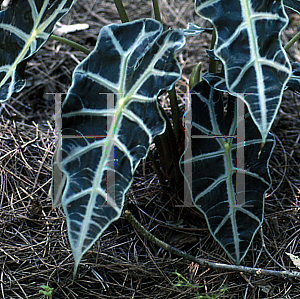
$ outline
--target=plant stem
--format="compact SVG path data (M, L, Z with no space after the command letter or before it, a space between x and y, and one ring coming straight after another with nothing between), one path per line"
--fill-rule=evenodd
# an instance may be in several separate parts
M91 51L85 47L75 42L71 41L68 39L54 35L53 33L50 37L53 40L55 40L67 45L68 45L88 55L89 55Z
M157 175L160 183L162 185L164 185L166 182L165 178L160 168L159 164L156 160L151 151L149 151L148 154L148 156Z
M166 121L166 129L164 134L160 135L162 143L164 148L163 149L168 156L170 155L171 156L171 160L174 166L175 182L178 185L181 181L182 183L182 178L181 173L179 167L179 157L178 148L174 132L168 116L165 111L161 106L159 106L160 110L164 117ZM164 170L167 171L167 169Z
M170 168L172 164L172 158L170 145L170 141L169 134L170 134L169 130L169 126L167 125L164 133L156 137L154 140L158 154L159 154L159 161L165 178L167 178L167 175Z
M217 73L218 69L218 61L215 60L211 58L209 58L209 72L212 73ZM214 27L212 34L211 41L211 49L213 49L215 44L216 38L216 32Z
M129 22L129 19L126 12L124 7L122 3L122 0L114 0L114 2L118 11L118 13L123 24L124 23Z
M178 141L179 131L179 111L177 99L175 88L175 84L172 89L168 92L169 94L170 103L171 107L173 124L174 133L175 135L176 141Z
M191 75L189 79L189 90L191 90L198 82L202 81L202 64L200 61L200 63L195 65L192 71Z
M161 22L161 18L158 2L158 0L152 0L153 4L153 6L155 18L157 21Z
M300 32L298 32L284 47L284 48L286 51L290 49L290 48L296 41L300 39Z
M125 218L127 219L136 230L138 232L144 237L155 244L155 245L159 246L165 250L182 257L187 260L192 261L202 266L208 267L210 268L217 269L247 273L254 275L259 275L276 276L282 278L287 278L291 277L300 278L300 272L281 271L267 270L259 268L254 268L242 266L210 262L206 260L195 257L189 254L175 248L158 239L143 227L131 213L129 210L125 210L124 213Z

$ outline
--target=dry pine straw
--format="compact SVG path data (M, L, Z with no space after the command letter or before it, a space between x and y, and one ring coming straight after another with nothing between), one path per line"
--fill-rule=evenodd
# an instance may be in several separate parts
M171 285L169 279L174 280L171 272L179 268L193 281L205 282L209 290L215 286L219 286L226 279L229 294L233 294L244 283L234 275L221 275L216 271L207 272L204 276L197 266L184 262L159 251L150 244L144 244L128 225L121 222L105 234L94 250L84 259L82 264L93 265L94 270L82 265L78 279L72 287L68 286L72 264L72 259L67 239L65 221L60 209L52 210L48 195L51 169L50 160L53 153L53 129L42 130L36 125L25 125L21 123L2 119L1 124L1 253L1 290L3 298L25 298L35 294L40 284L48 282L63 297L72 298L72 293L89 296L94 288L88 285L94 285L97 292L101 284L103 292L112 296L124 296L135 293L145 298L148 287L154 299L156 289L163 295L162 289L169 293ZM275 192L266 199L265 231L267 247L276 260L289 268L291 265L284 252L298 253L298 197L299 181L296 176L299 171L299 148L296 142L299 135L295 126L288 126L293 129L281 133L286 140L278 143L271 162L274 181L273 186ZM139 207L140 219L150 227L154 226L158 236L181 247L180 241L186 233L167 224L166 220L181 218L177 211L166 207L169 203L162 202L163 197L154 174L148 172L149 179L136 178L136 182L129 193L129 200ZM197 230L191 228L189 237L184 241L188 244L195 242L195 237L200 241L198 255L213 260L226 261L226 257L209 236L207 229ZM271 288L274 292L285 289L287 282L276 282L270 277L266 287L256 278L251 283L255 287L265 291ZM268 268L273 265L269 258L266 256L257 266ZM284 113L279 123L286 124L296 119L291 113L288 118ZM256 248L252 249L252 261L255 262L260 242L256 239ZM151 217L145 214L152 211L152 217L163 219L150 224ZM101 273L106 292L96 273ZM172 290L174 296L181 294L181 290ZM162 233L167 227L170 232L166 234ZM233 282L229 279L234 276ZM149 201L153 205L152 210Z
M190 262L184 261L163 251L138 236L126 221L120 220L113 224L103 236L83 258L77 279L70 286L73 261L67 237L65 219L61 208L52 210L48 193L51 176L51 159L54 148L54 132L50 122L43 126L35 124L28 125L21 121L7 120L2 115L0 125L0 178L1 182L0 223L0 294L5 298L35 298L41 284L48 284L55 289L54 298L124 298L162 298L190 298L195 293L194 289L173 287L176 277L173 272L178 271L193 283L201 283L204 287L202 291L213 292L226 285L226 298L234 298L245 293L247 285L249 298L261 298L275 296L297 298L300 286L293 280L282 281L272 277L252 277L249 283L249 275L234 273L226 273L202 268ZM299 163L300 159L299 142L299 98L295 97L294 106L289 103L294 100L289 97L284 100L279 113L276 127L273 130L277 137L277 144L271 160L271 175L273 179L273 186L266 199L264 229L266 246L275 260L288 269L295 270L285 252L299 254ZM223 251L211 237L201 214L194 209L188 212L174 207L179 200L171 189L162 190L147 160L144 175L143 165L138 168L134 183L127 195L126 207L131 209L138 219L159 238L190 253L212 261L230 263ZM260 237L256 237L251 248L244 261L244 265L281 270L261 249ZM171 221L183 220L184 227L176 226Z
M53 113L52 102L45 101L45 92L63 92L70 84L71 72L77 60L82 60L81 54L55 42L48 42L44 52L40 51L28 67L29 76L37 77L39 82L31 82L27 89L1 108L0 133L0 298L41 298L38 292L42 283L54 288L53 298L194 298L197 294L192 288L172 286L177 281L176 270L192 283L203 285L199 292L213 294L223 287L227 288L223 298L248 298L299 298L300 291L299 282L295 280L283 280L273 277L250 276L240 273L229 273L207 269L169 254L140 237L123 218L111 225L101 238L83 258L75 283L71 285L73 259L68 241L65 218L61 208L52 209L48 194L51 176L51 160L54 149L53 123L45 122L45 111L50 121ZM300 139L300 98L287 91L272 130L276 135L277 143L270 162L270 169L273 185L266 198L265 215L263 226L267 248L277 263L290 270L296 270L285 252L300 255L299 239ZM216 262L231 263L227 256L210 235L202 215L195 209L188 210L174 207L181 200L171 188L161 188L148 160L139 167L132 186L126 195L126 208L130 209L141 223L160 239L193 255ZM79 3L64 23L89 22L92 31L73 34L74 40L92 42L100 22L105 26L109 19L118 20L112 1L107 1L98 9L94 1L86 1L84 6ZM177 88L184 89L194 61L204 61L204 71L207 66L207 58L197 38L191 38L187 47L178 56L186 71ZM164 1L162 11L164 24L174 24L174 28L182 27L188 22L198 20L188 9L186 0L174 9L174 1ZM282 270L261 248L260 236L256 236L243 265ZM138 12L143 17L149 17L152 9L145 0L145 5L139 7ZM136 5L131 6L131 1L124 1L131 19L136 19ZM299 48L295 47L288 52L293 61L299 60ZM209 47L209 36L203 35L202 45ZM180 227L175 224L178 220L184 221ZM293 34L287 29L288 39ZM32 123L34 119L38 124Z

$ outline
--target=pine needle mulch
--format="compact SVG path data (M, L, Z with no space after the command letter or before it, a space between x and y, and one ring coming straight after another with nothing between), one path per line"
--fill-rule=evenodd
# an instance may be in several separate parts
M51 180L51 161L54 150L54 144L53 95L46 95L52 92L66 92L71 82L72 70L85 55L50 40L28 65L27 72L29 79L26 88L1 107L0 130L0 298L44 298L39 293L40 285L48 285L53 288L53 298L149 298L153 299L166 298L221 298L300 298L299 280L259 276L208 269L170 254L141 237L123 217L111 225L81 261L76 279L72 285L73 258L68 240L65 216L61 208L52 209L49 191ZM300 97L286 91L272 131L276 136L277 143L270 162L270 173L273 180L273 186L266 196L263 228L265 245L271 256L262 248L261 236L257 234L249 251L242 264L251 267L258 267L280 271L284 269L297 271L286 253L300 256L299 236L300 230ZM197 209L177 207L183 203L177 191L170 186L161 187L148 158L137 169L134 181L126 196L125 208L129 209L142 224L158 238L175 247L198 257L212 261L231 264L230 260L210 235L204 218ZM90 30L70 34L69 38L93 48L99 28L112 22L118 22L118 16L112 0L98 5L95 1L85 1L84 5L77 2L71 12L62 20L63 24L90 23ZM204 34L199 37L189 38L188 45L178 54L178 58L185 70L182 79L177 86L177 91L182 92L186 91L187 79L195 62L202 61L205 72L208 60L203 47L209 49L209 35ZM164 26L185 27L189 21L204 26L209 26L207 22L198 19L193 12L193 4L183 1L160 1ZM130 1L124 1L130 19L153 16L151 3L143 0L139 6ZM293 13L290 17L291 23L284 38L291 38L299 19ZM288 52L293 61L300 60L299 48L297 44ZM185 99L178 97L182 104Z

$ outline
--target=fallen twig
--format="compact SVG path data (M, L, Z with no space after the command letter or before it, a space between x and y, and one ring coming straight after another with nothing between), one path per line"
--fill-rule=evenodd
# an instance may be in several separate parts
M187 260L193 261L202 266L210 267L210 268L247 273L256 275L260 275L275 276L283 278L288 278L292 277L296 278L300 278L300 272L280 271L261 269L263 268L254 268L236 265L231 265L219 263L216 263L197 258L189 254L175 248L158 239L154 236L142 226L132 214L129 210L124 210L124 216L138 232L150 241L164 249L172 253L182 257Z

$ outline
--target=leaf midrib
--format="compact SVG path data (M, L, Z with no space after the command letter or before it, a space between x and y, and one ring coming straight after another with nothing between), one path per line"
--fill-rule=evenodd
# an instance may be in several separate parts
M249 38L250 48L251 57L253 58L255 71L257 75L256 82L257 80L258 96L259 96L261 119L262 122L260 126L263 132L267 132L266 113L266 107L264 90L265 90L264 80L261 63L260 62L260 56L258 55L259 51L257 43L257 34L254 22L252 21L251 14L252 7L248 0L241 0L243 16L247 25L248 34Z
M34 27L31 32L31 34L28 40L25 44L22 50L15 60L13 64L11 66L9 70L1 81L0 83L0 87L3 86L8 79L14 71L19 63L22 61L26 54L28 50L31 46L33 42L40 33L55 19L56 15L56 14L51 15L51 16L47 21L43 23L39 26L39 24L40 20L46 9L49 1L45 1L38 16L38 20L33 20L34 22ZM65 5L66 1L64 1L57 7L59 8L55 9L60 11L63 6Z

